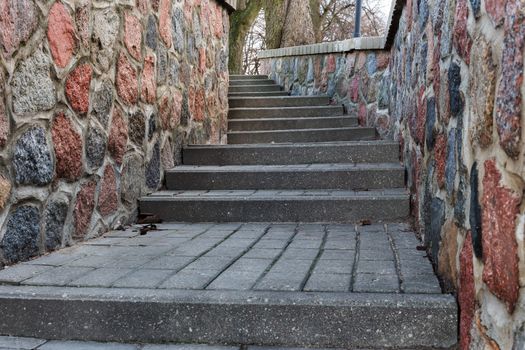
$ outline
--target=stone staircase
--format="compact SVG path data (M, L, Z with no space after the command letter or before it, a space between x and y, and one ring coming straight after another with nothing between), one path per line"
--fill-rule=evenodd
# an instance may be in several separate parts
M374 128L359 127L355 116L344 115L343 106L331 105L328 97L302 97L288 96L271 80L264 76L232 76L230 83L230 101L228 145L190 146L183 150L183 164L166 173L166 190L141 199L141 211L156 214L166 221L201 222L324 222L355 223L361 221L380 222L405 220L409 214L409 199L404 187L404 170L399 163L398 143L377 140Z
M75 340L128 343L160 343L209 344L201 346L182 345L174 349L227 349L209 345L227 345L250 350L298 348L383 349L453 349L457 343L457 304L452 296L443 294L424 251L416 249L419 243L410 227L403 222L409 216L409 199L404 187L404 172L398 161L398 144L377 140L372 129L357 127L355 117L344 115L342 107L329 105L329 99L289 97L265 77L231 76L230 142L238 144L187 147L183 151L183 165L166 173L165 190L141 199L140 212L158 214L165 222L143 237L138 227L108 233L103 237L0 271L0 335L40 338L46 340Z

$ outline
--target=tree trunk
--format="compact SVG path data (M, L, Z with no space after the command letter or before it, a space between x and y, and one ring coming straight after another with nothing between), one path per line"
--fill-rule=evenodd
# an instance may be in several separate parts
M312 44L316 42L313 23L311 13L310 2L303 0L289 0L289 2L283 30L283 37L281 47L288 47L292 46Z
M265 19L266 25L266 49L276 49L281 47L284 19L286 17L286 13L288 2L288 0L264 0Z
M315 37L315 42L321 42L322 40L322 27L321 4L321 0L310 0L310 5L311 15Z
M316 18L319 16L319 0L265 0L264 5L266 25L266 45L267 49L271 49L315 43L317 38L314 22L318 28L321 22ZM314 6L315 10L311 7Z
M245 43L247 34L258 15L262 7L262 0L247 0L239 4L239 9L232 14L230 18L229 50L229 70L231 74L243 74L243 50Z

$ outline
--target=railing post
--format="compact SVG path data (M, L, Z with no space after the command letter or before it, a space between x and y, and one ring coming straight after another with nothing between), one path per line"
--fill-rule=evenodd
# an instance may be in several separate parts
M361 31L361 16L362 4L362 0L356 0L355 15L355 20L354 37L357 38L361 36L360 29Z

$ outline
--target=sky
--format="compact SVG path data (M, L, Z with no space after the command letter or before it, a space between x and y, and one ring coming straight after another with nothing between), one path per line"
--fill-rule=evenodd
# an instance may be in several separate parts
M390 13L390 9L392 4L392 0L380 0L383 16L385 19L385 23L388 19L389 13Z

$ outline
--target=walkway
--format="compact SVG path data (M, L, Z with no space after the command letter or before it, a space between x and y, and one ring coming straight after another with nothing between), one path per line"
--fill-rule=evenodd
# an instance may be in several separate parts
M65 249L47 256L0 271L0 283L30 286L63 286L78 287L219 290L243 291L248 290L274 291L405 293L440 293L439 284L423 252L412 249L419 244L413 234L405 225L380 225L357 227L352 225L280 224L166 224L158 226L158 231L151 231L145 236L140 236L138 230L116 231L82 245Z
M183 164L165 173L165 189L140 200L140 212L158 215L165 223L140 236L140 227L108 233L103 237L0 271L0 334L62 340L69 339L126 343L161 343L224 344L253 350L252 346L364 349L451 348L457 343L457 306L453 296L443 295L430 263L415 234L405 222L409 214L409 197L404 187L404 170L399 163L399 148L395 142L376 140L375 129L357 126L357 118L344 114L343 106L331 106L327 97L303 98L283 96L279 86L264 77L234 77L231 88L228 145L190 146L183 149Z

